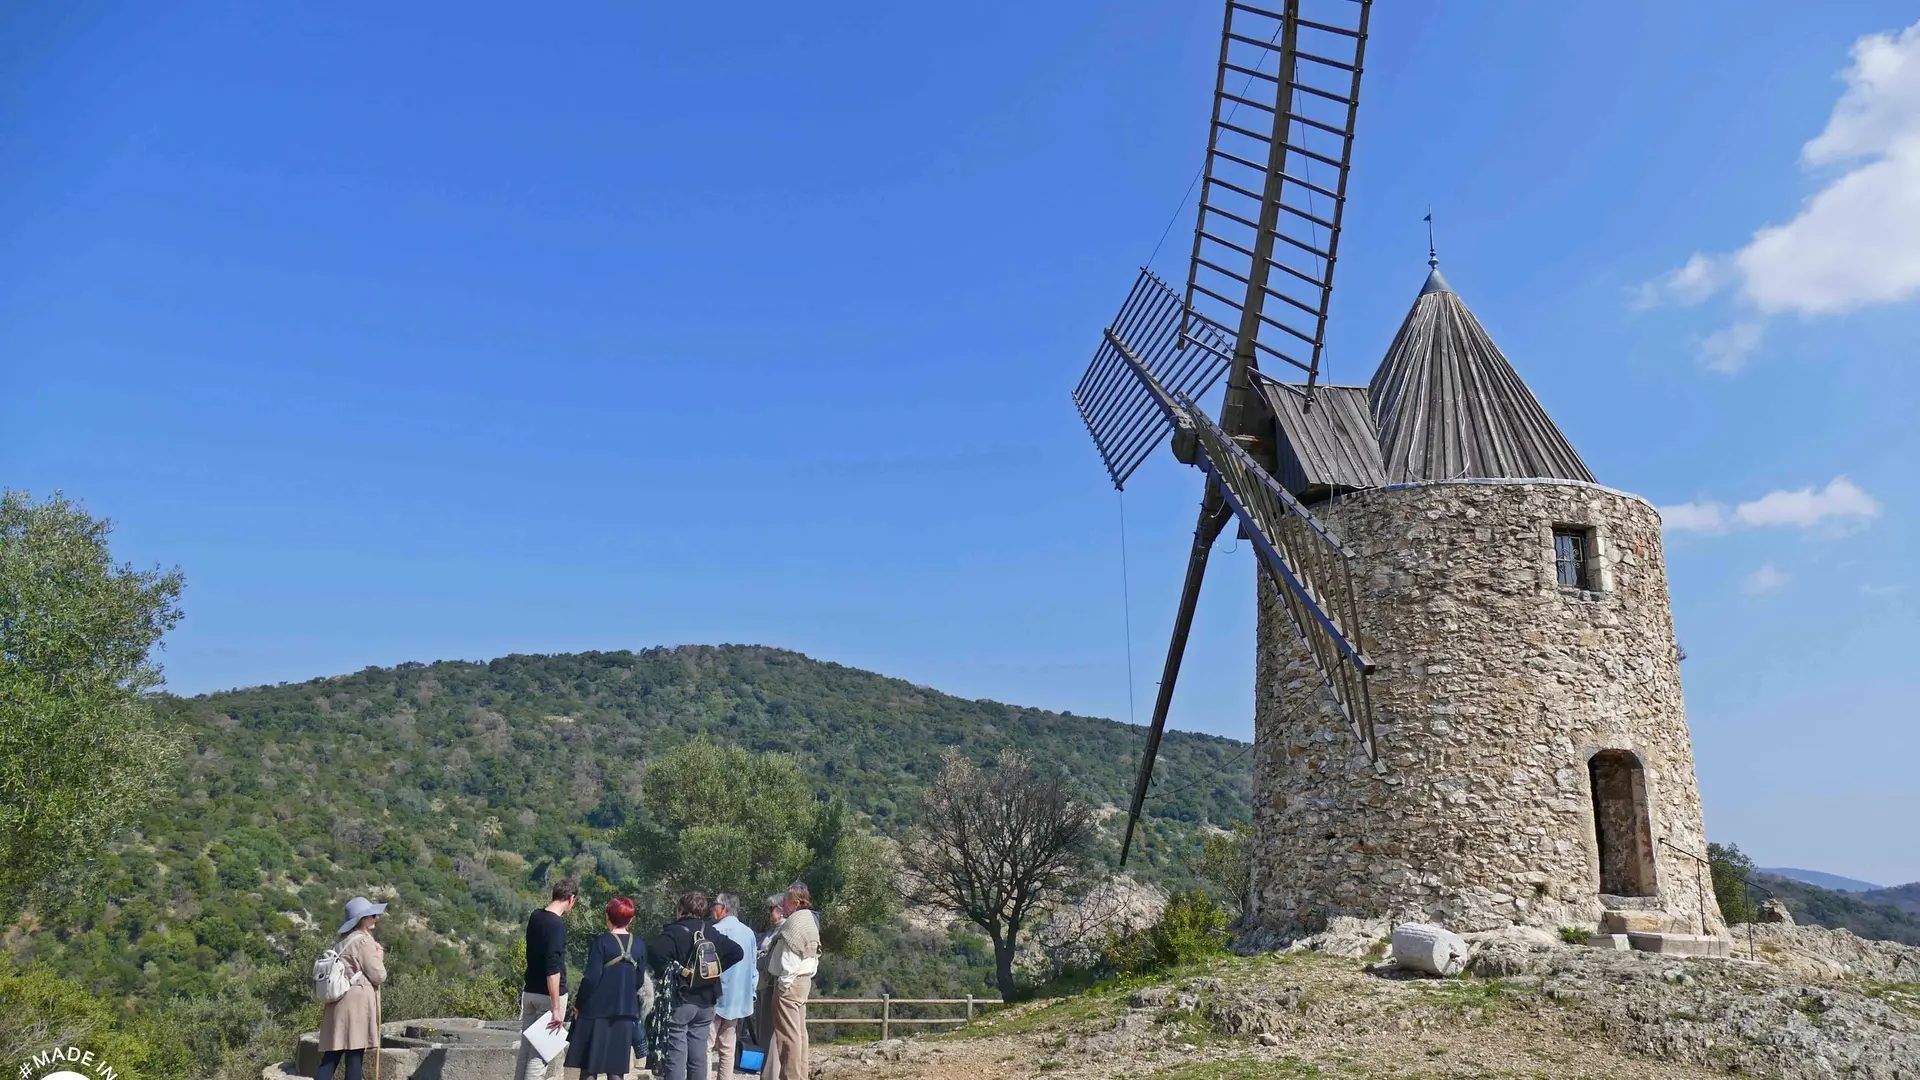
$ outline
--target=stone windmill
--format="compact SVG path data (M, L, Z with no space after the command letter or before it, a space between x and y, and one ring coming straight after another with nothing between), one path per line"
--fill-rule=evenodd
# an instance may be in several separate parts
M1317 930L1334 916L1417 918L1472 932L1513 925L1578 926L1625 934L1640 948L1714 950L1724 929L1704 866L1705 843L1655 509L1644 500L1600 485L1430 258L1431 272L1368 386L1321 385L1319 368L1346 193L1369 11L1369 0L1273 0L1277 11L1235 1L1228 6L1188 279L1180 292L1143 269L1073 396L1117 488L1163 441L1205 476L1190 560L1131 805L1122 860L1142 810L1211 547L1230 519L1258 555L1254 852L1249 921L1289 935ZM1196 403L1225 377L1217 419Z

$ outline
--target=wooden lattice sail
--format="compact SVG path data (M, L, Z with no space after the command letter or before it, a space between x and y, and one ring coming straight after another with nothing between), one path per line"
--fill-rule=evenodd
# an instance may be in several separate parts
M1207 473L1180 603L1129 811L1122 863L1143 808L1212 543L1230 519L1251 542L1329 690L1369 758L1374 754L1371 708L1349 553L1249 452L1264 405L1256 384L1262 357L1305 373L1302 409L1312 409L1344 209L1370 0L1270 0L1270 7L1228 0L1188 280L1179 296L1144 268L1075 391L1075 400L1116 487L1123 485L1156 446L1171 435L1175 456ZM1226 384L1219 420L1207 416L1196 403L1225 374Z

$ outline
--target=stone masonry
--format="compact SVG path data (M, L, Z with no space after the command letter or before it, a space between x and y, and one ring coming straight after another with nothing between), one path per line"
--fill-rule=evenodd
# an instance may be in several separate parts
M1512 925L1597 927L1651 914L1667 926L1606 927L1721 935L1725 930L1704 868L1682 852L1705 854L1704 828L1681 689L1657 511L1638 497L1576 480L1465 480L1386 487L1341 496L1312 509L1353 551L1365 650L1378 667L1370 678L1379 760L1370 764L1333 703L1265 575L1261 576L1256 688L1257 755L1253 922L1287 935L1315 932L1334 916L1426 920L1464 933ZM1562 588L1554 575L1553 528L1584 528L1594 553L1591 591ZM1609 837L1607 882L1636 895L1602 894L1602 833ZM1598 806L1590 777L1601 777Z

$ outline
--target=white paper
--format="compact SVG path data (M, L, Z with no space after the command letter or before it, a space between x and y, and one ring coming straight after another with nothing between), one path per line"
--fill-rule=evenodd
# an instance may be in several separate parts
M553 1011L547 1010L523 1031L523 1038L544 1063L549 1062L563 1050L566 1044L568 1033L564 1027L557 1030L550 1030L548 1026L553 1018Z

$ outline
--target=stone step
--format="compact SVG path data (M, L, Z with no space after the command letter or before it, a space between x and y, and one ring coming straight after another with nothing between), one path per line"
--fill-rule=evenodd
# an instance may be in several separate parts
M1665 933L1688 929L1666 912L1652 909L1603 910L1600 921L1600 932L1607 934L1650 933Z
M1658 954L1725 958L1730 955L1730 940L1724 937L1684 933L1651 933L1631 932L1626 935L1632 950Z

